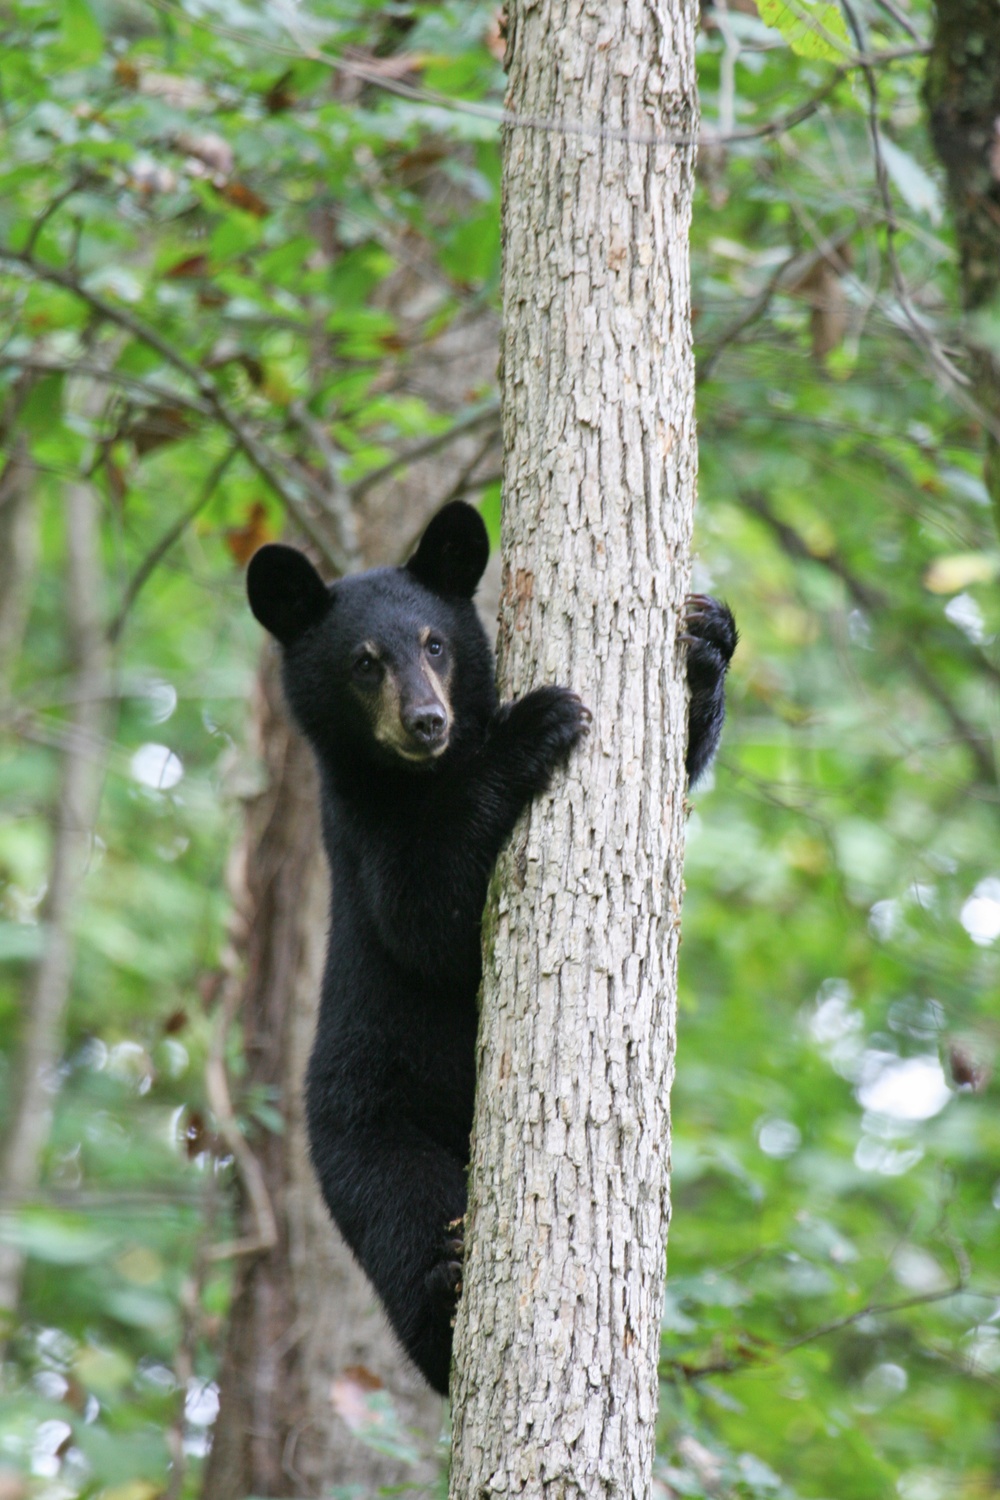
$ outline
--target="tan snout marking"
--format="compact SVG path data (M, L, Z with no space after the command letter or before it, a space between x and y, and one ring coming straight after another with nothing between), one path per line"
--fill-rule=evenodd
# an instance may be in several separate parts
M451 664L443 679L435 673L423 654L433 630L429 625L421 631L419 639L422 655L420 665L421 673L431 691L432 698L445 712L445 732L442 742L431 751L415 749L413 740L403 725L401 717L401 699L399 681L394 671L387 667L383 677L373 718L373 734L379 744L408 761L421 762L436 758L447 749L453 724L453 712L450 698ZM377 650L365 643L364 649L378 658Z

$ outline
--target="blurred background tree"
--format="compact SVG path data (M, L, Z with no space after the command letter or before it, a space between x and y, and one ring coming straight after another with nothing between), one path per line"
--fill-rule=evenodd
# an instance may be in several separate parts
M3 8L0 189L0 959L4 1173L0 1241L5 1357L0 1403L0 1495L135 1500L200 1495L433 1493L440 1411L398 1361L368 1297L308 1194L294 1081L308 1029L323 878L308 827L282 851L283 808L307 798L307 764L274 713L272 667L243 601L242 567L258 542L293 535L330 571L402 557L430 512L466 494L497 529L498 140L503 45L493 5L319 0L294 8L146 0L13 0ZM723 756L690 819L658 1496L985 1497L1000 1488L1000 1125L995 1111L1000 887L996 754L1000 551L983 464L998 417L985 362L997 361L997 141L987 130L1000 38L987 6L971 6L959 31L923 0L735 0L703 7L700 56L704 124L693 245L702 473L695 585L727 596L743 626Z

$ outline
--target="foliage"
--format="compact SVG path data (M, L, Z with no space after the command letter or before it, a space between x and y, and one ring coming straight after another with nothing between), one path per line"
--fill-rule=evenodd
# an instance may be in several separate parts
M674 1152L674 1206L663 1352L661 1495L974 1497L995 1489L1000 1250L993 1066L1000 916L995 759L999 552L980 472L980 431L948 373L957 270L922 121L920 50L885 6L767 5L741 4L705 12L700 51L706 133L693 241L702 479L695 584L726 594L742 626L725 748L713 785L695 794L689 836ZM488 5L313 0L286 30L279 7L17 0L5 7L0 184L0 365L6 434L27 440L42 558L0 744L0 957L0 1032L8 1071L17 1066L18 1011L40 946L55 794L73 684L65 639L62 499L67 479L86 470L102 492L103 619L114 635L106 782L91 867L75 922L77 958L42 1185L35 1201L5 1207L0 1235L27 1255L21 1314L0 1394L0 1469L44 1496L195 1494L215 1404L212 1380L230 1273L205 1253L227 1237L232 1164L207 1103L203 1073L210 1048L224 1047L242 1118L277 1126L279 1101L239 1095L239 1035L220 1036L220 992L231 976L224 867L242 796L255 782L243 731L258 636L243 604L240 563L290 517L342 561L366 474L490 407L491 391L472 390L462 413L435 403L415 377L438 341L498 295L498 49ZM876 73L885 183L876 176L866 83L844 51L857 23L870 53L898 53ZM406 1446L382 1404L370 1414L379 1442ZM930 8L915 0L903 19L924 36Z

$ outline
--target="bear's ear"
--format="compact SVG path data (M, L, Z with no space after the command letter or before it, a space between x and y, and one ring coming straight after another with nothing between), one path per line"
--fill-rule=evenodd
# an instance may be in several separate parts
M283 645L290 645L303 631L323 618L330 606L331 596L317 571L303 553L294 548L279 544L267 544L258 549L251 558L247 573L247 591L251 609L257 620Z
M463 501L454 501L445 506L430 522L421 539L416 552L407 565L407 570L420 582L435 592L471 598L479 584L489 556L489 541L485 525L478 511Z

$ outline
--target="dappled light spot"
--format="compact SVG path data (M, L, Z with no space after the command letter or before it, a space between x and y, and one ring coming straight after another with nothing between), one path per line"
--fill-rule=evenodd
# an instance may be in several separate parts
M166 746L149 741L140 747L131 758L130 767L133 778L145 786L161 791L168 790L177 785L183 777L184 769L180 758Z
M1000 878L990 876L977 885L972 895L963 905L960 915L961 924L975 943L980 946L990 946L1000 935Z
M858 1099L865 1109L900 1120L917 1121L931 1118L943 1109L952 1095L938 1057L929 1055L901 1059L887 1053L870 1051L864 1055L860 1080L857 1090Z

